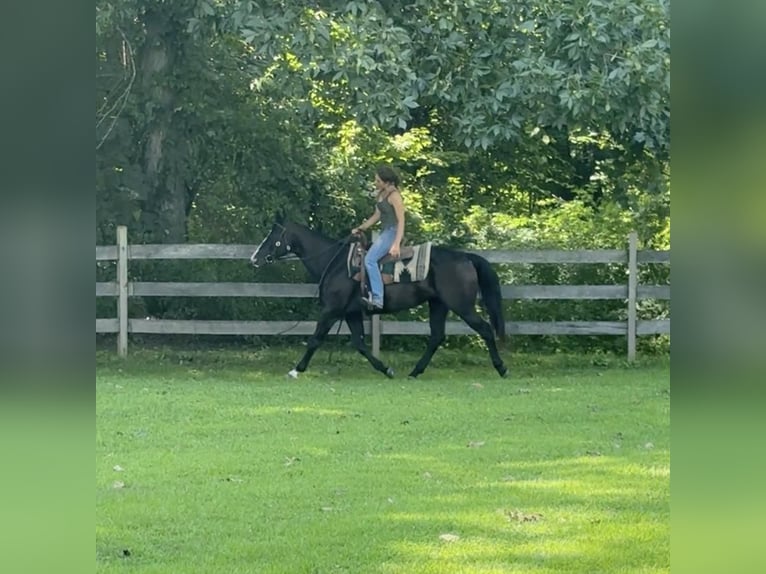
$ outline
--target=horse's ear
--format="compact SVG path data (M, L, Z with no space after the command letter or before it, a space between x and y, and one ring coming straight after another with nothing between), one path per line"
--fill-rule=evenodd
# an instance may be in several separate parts
M274 219L276 223L280 224L280 225L284 223L285 219L284 213L282 209L279 209L276 213Z

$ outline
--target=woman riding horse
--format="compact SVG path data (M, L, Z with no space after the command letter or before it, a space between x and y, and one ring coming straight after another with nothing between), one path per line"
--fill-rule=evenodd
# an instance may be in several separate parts
M425 280L385 285L384 308L368 311L374 314L395 312L411 308L427 302L429 306L430 335L426 350L409 375L415 378L425 370L435 352L445 339L446 316L450 310L456 314L481 336L486 344L493 365L501 377L507 375L507 368L498 352L495 336L502 340L505 334L501 288L498 277L490 263L481 256L441 246L433 245L431 251L428 273ZM348 253L349 243L347 239L331 239L298 223L278 221L273 224L271 231L251 256L250 261L257 269L261 264L299 257L319 288L320 315L303 357L288 374L294 378L306 369L313 355L336 321L345 320L351 333L353 346L379 371L392 378L393 371L369 351L364 342L363 316L368 310L361 299L360 283L349 274L346 257L342 257L341 253ZM479 292L492 324L484 320L475 310Z

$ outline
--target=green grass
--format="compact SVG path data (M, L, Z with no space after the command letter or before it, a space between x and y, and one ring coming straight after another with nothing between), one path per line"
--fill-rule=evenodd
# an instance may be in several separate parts
M385 379L349 350L319 351L309 371L295 382L285 378L301 349L272 351L137 351L125 362L104 351L97 354L96 558L97 572L186 573L329 573L669 572L669 366L665 359L629 366L612 357L514 357L512 377L499 379L483 353L440 350L428 371L419 380ZM386 354L398 372L405 373L418 357Z

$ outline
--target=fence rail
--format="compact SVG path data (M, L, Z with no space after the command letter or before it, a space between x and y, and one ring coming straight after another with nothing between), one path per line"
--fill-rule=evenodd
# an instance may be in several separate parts
M117 246L96 246L96 261L117 261L117 281L96 283L96 297L117 297L118 317L96 319L96 333L118 333L118 354L127 356L128 334L253 335L310 335L314 331L315 321L237 321L144 319L128 318L129 297L245 297L276 298L316 298L318 293L317 284L217 282L128 282L128 267L131 260L182 259L249 259L256 245L187 244L177 245L127 245L127 228L120 226L117 231ZM629 361L635 358L637 336L670 333L670 319L639 320L637 316L637 301L647 299L670 300L670 285L638 285L638 267L642 264L670 264L670 251L637 250L637 234L630 233L626 250L468 250L486 257L492 264L628 264L627 285L502 285L503 299L524 300L622 300L626 301L627 321L556 321L538 322L506 321L506 331L512 335L610 335L627 336L627 353ZM426 322L406 321L388 321L376 316L365 322L365 332L372 336L374 354L379 354L380 337L386 335L428 335L429 327ZM475 334L468 326L459 321L447 321L446 335ZM332 329L332 334L349 335L348 329L344 323L338 331Z
M595 263L628 263L628 251L613 249L609 250L599 249L597 250L465 250L485 256L491 263L522 263L539 264L543 263L566 264ZM128 251L130 260L185 259L248 259L257 245L198 244L156 244L154 245L128 245ZM638 263L670 263L670 251L637 251ZM96 246L96 261L116 260L118 255L118 246Z
M274 283L260 284L256 283L166 282L130 282L128 286L128 296L199 297L251 297L274 298L316 298L318 285L314 284ZM627 299L629 287L620 285L503 285L502 289L503 299L528 300L586 300ZM670 299L670 285L642 285L637 287L637 299ZM117 296L119 293L118 282L96 282L96 297Z

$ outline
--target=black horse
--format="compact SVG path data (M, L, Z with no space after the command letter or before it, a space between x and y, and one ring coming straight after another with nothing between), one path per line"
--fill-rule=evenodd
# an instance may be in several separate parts
M363 313L390 313L415 307L427 301L430 308L430 336L426 351L408 376L417 377L425 370L436 350L445 338L445 327L448 311L452 310L480 335L486 344L494 367L501 376L506 376L507 369L497 350L495 334L502 340L505 335L505 323L503 318L501 288L497 274L487 260L480 256L436 245L432 246L428 276L422 281L385 285L384 308L379 311L369 311L361 301L360 283L349 276L347 258L350 238L334 240L295 222L278 221L252 255L250 261L254 267L280 260L299 258L318 285L321 311L314 333L310 338L304 355L289 375L294 378L306 369L313 355L337 320L345 320L350 330L354 347L365 356L372 366L389 377L393 377L393 371L371 353L364 344ZM491 325L476 312L476 302L479 291L490 318Z

